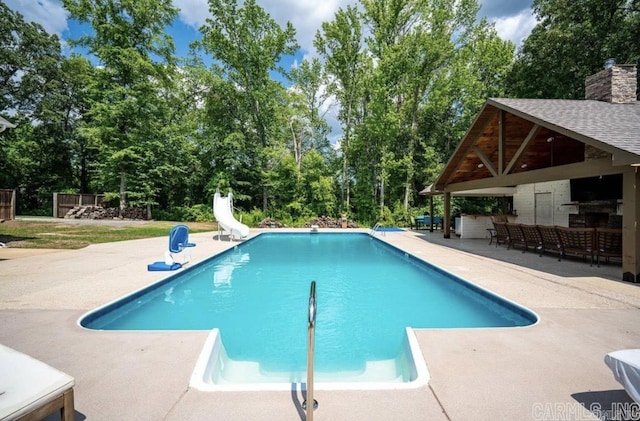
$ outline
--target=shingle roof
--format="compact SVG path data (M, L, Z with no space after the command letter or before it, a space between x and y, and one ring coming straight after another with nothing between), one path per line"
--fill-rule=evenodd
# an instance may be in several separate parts
M487 103L562 133L570 132L602 143L633 154L640 155L640 103L636 102L631 104L615 104L606 102L589 100L526 99L516 99L490 98Z
M1 117L0 118L0 130L2 127L9 128L15 128L16 126L5 119Z

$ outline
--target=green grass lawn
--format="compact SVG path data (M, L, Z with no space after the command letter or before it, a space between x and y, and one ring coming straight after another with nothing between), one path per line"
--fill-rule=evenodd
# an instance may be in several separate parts
M164 221L133 221L129 224L115 225L107 221L95 221L79 223L72 221L47 221L11 220L0 224L0 242L5 243L7 247L18 248L79 249L92 244L121 241L153 237L168 236L170 228L178 222ZM217 230L217 223L186 223L191 233Z

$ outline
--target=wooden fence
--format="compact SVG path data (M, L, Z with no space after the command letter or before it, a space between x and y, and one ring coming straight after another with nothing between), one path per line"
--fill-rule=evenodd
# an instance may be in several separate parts
M9 220L15 219L16 209L16 191L12 189L0 189L0 219Z
M59 218L63 218L67 213L71 209L78 206L101 206L105 195L86 194L53 193L53 216Z

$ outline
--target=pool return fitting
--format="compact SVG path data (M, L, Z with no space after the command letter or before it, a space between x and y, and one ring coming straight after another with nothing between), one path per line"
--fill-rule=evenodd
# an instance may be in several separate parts
M307 362L307 373L306 398L303 402L302 407L306 412L306 421L313 421L313 412L318 406L318 402L313 398L314 388L314 345L315 333L316 311L316 282L312 280L310 290L308 320ZM311 410L308 409L306 401L313 402Z

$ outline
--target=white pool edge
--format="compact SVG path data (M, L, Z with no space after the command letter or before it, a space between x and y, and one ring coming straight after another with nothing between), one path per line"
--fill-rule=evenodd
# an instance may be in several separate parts
M226 391L279 391L306 390L306 383L288 383L283 382L275 383L248 383L216 384L206 380L211 378L223 347L218 328L213 328L209 334L197 361L190 380L189 387L205 392ZM430 378L429 372L417 340L414 330L406 326L406 336L415 371L415 379L408 382L314 382L314 390L398 390L415 389L428 385Z

